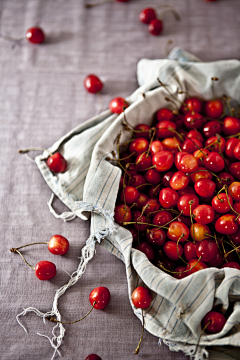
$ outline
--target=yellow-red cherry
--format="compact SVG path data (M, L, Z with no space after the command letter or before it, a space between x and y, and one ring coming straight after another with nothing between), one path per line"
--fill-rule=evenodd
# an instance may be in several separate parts
M67 239L64 236L60 235L55 235L53 236L52 236L49 242L48 247L49 251L55 255L62 255L66 254L69 249L69 243Z

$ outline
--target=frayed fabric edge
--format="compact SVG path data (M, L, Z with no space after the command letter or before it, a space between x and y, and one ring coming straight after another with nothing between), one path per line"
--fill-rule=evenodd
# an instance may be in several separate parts
M190 345L184 344L180 342L175 342L159 338L158 345L161 346L162 342L168 346L170 351L178 352L181 351L187 356L191 356L190 357L191 360L203 360L208 358L209 354L205 347L206 346L197 345L199 346L194 345Z

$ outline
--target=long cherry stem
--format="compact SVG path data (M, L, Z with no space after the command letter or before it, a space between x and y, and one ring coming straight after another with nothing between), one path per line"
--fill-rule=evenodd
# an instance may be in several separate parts
M22 247L15 248L11 248L10 251L12 252L16 252L16 250L18 250L22 248L34 245L43 244L49 244L49 242L35 242L37 243L33 243L21 246Z
M55 322L65 324L71 324L79 322L86 318L92 311L94 307L97 303L97 301L94 301L94 302L91 309L89 311L85 316L80 319L79 319L75 321L69 322L65 322L59 321L52 317L47 317L48 320L52 322Z
M137 347L135 351L135 355L137 355L139 353L140 347L142 341L144 330L144 322L143 309L141 309L142 311L142 331L140 339Z
M11 252L14 252L19 254L27 265L33 269L35 270L35 268L26 261L26 260L18 249L14 248L10 249Z

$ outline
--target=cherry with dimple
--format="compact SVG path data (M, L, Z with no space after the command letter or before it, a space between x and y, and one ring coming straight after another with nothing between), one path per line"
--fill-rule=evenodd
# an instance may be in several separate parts
M102 90L103 86L103 84L99 78L95 75L93 74L89 74L84 80L84 85L86 90L91 93L98 93Z
M220 313L215 311L209 311L204 317L202 321L202 325L206 332L213 334L218 333L222 330L226 322L226 320L224 316Z

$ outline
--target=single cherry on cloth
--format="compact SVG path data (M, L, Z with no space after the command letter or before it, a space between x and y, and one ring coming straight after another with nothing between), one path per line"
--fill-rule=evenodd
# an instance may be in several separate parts
M150 21L156 18L156 13L154 9L152 8L145 8L140 12L139 16L139 20L144 23L147 24L149 24Z
M95 354L91 354L89 355L84 359L87 360L103 360L97 355Z
M52 262L46 261L43 260L36 264L35 269L35 274L37 278L43 281L52 279L52 278L56 276L56 266Z
M202 321L202 325L206 332L213 334L218 333L222 330L226 322L225 316L220 313L215 311L209 311L204 317Z
M89 300L92 306L93 306L93 304L95 309L101 310L105 308L109 304L110 300L111 297L110 292L106 287L98 287L94 289L91 292L89 296ZM94 303L94 302L96 302L95 306Z
M39 44L44 42L45 37L44 33L42 29L38 27L32 27L28 29L26 33L26 39L30 42L35 44Z
M97 93L101 91L103 87L103 83L101 81L97 76L93 74L89 74L84 80L84 85L86 90L91 93Z
M69 249L69 241L64 237L60 235L56 235L52 236L48 244L48 248L51 253L55 255L62 255L66 254Z
M109 109L110 109L112 113L116 113L119 114L123 112L125 108L126 108L130 105L129 104L124 98L120 97L115 97L117 98L112 99L109 104Z
M67 166L67 162L63 156L58 152L56 152L47 159L47 165L50 170L54 173L64 173L66 170Z
M148 24L148 31L153 35L160 35L163 30L163 24L162 17L166 12L171 11L173 14L176 20L180 20L180 17L173 7L172 9L167 9L165 10L161 13L159 18L153 18Z

